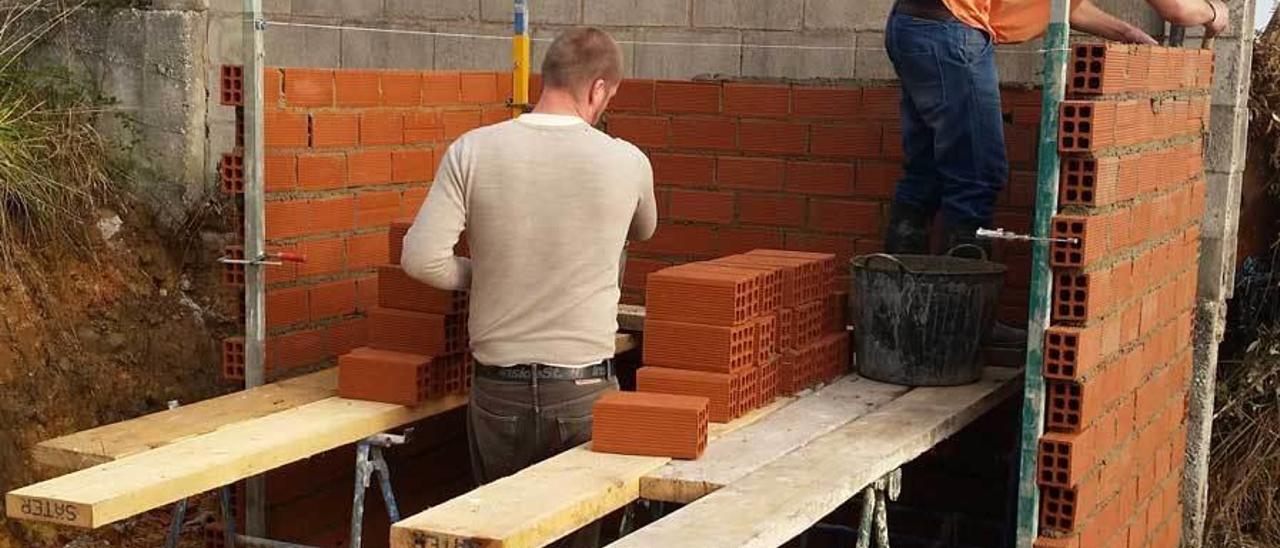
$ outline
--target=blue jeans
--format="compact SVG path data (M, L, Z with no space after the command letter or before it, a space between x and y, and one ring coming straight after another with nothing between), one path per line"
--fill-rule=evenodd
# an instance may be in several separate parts
M990 226L997 196L1004 186L1008 175L999 87L992 40L986 33L955 20L935 21L895 13L890 16L886 31L886 49L901 82L902 143L905 160L905 174L897 184L895 201L918 209L930 217L939 210L947 227L967 229Z

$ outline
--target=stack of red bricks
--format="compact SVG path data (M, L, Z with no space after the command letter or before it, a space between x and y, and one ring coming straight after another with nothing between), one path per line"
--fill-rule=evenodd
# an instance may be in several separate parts
M1177 546L1181 531L1180 483L1186 432L1185 399L1192 367L1191 346L1201 219L1205 192L1201 135L1206 131L1213 56L1207 51L1110 44L1081 44L1074 47L1068 100L1063 103L1060 139L1063 164L1059 215L1053 219L1053 236L1079 239L1075 244L1053 244L1051 255L1054 278L1051 324L1045 340L1046 434L1041 438L1038 478L1041 489L1041 548Z
M595 450L696 459L705 445L705 421L726 423L783 396L835 378L848 369L850 353L844 294L836 291L837 256L830 254L762 249L738 255L666 268L648 275L643 360L645 365L637 373L637 392L611 398L596 406ZM661 424L649 424L662 414L662 407L668 416L690 418ZM701 420L695 419L698 405L707 408Z
M338 358L339 374L338 392L341 397L385 402L413 406L431 398L468 392L470 385L472 359L468 348L467 325L468 298L465 292L439 290L412 279L399 265L403 238L411 223L407 221L396 221L390 231L391 264L378 267L378 306L368 312L370 328L367 347L360 347Z
M388 230L393 220L415 215L427 194L437 163L451 141L472 128L509 119L511 111L503 104L511 95L511 75L488 72L443 72L268 68L263 72L265 145L264 174L267 249L304 254L308 261L267 267L267 369L273 376L328 362L369 342L370 311L379 306L380 267L390 261ZM236 110L236 148L222 157L220 173L223 191L238 197L244 192L243 129L243 74L240 66L222 67L221 101ZM243 379L244 339L235 336L224 341L223 376L229 379ZM227 265L224 279L243 303L244 267ZM228 248L228 256L244 257L240 245ZM243 224L238 216L231 221L238 230Z
M839 375L848 366L848 337L844 330L843 303L833 289L836 267L835 255L758 249L748 253L668 268L649 275L643 358L645 366L637 374L638 391L693 394L710 398L712 422L727 422L772 401L777 395L791 393Z

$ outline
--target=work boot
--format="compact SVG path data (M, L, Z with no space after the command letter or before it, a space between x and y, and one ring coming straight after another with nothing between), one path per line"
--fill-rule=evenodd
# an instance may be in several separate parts
M890 219L885 241L885 251L890 254L900 254L923 255L929 253L930 226L931 216L920 209L913 206L895 201L891 204Z
M990 240L979 238L976 235L978 225L947 226L943 235L944 248L942 253L964 258L986 260L990 260L992 256L992 245Z

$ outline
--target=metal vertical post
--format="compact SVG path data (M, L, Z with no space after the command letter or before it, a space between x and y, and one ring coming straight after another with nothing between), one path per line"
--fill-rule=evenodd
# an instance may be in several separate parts
M513 93L512 102L513 117L519 117L530 104L531 39L529 29L529 0L514 0L513 13L513 35L512 46L513 68Z
M245 99L244 104L244 151L245 177L244 206L245 238L244 246L245 257L251 261L246 265L245 388L261 386L265 380L265 277L264 270L267 266L259 260L265 257L263 163L264 148L262 75L265 61L264 35L266 23L262 15L262 0L243 0L245 53L244 70ZM246 480L246 518L245 531L248 536L265 536L265 488L263 478L258 476Z
M1038 176L1033 233L1033 246L1028 329L1028 350L1026 356L1024 398L1022 418L1018 499L1017 547L1031 548L1038 534L1039 494L1037 479L1038 448L1044 425L1045 385L1043 375L1044 334L1049 323L1052 293L1052 274L1049 264L1049 238L1051 221L1057 210L1060 163L1058 148L1059 107L1064 98L1069 44L1069 0L1052 0L1049 25L1044 40L1045 57L1041 119L1038 152Z

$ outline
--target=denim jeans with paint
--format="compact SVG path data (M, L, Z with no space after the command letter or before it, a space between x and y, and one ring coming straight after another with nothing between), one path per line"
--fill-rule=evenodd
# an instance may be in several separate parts
M990 226L995 202L1007 179L1008 171L998 79L992 40L986 33L955 20L936 21L895 13L890 16L885 35L887 51L901 82L902 145L905 158L905 174L897 184L895 200L931 215L940 210L943 221L948 227L971 228Z

